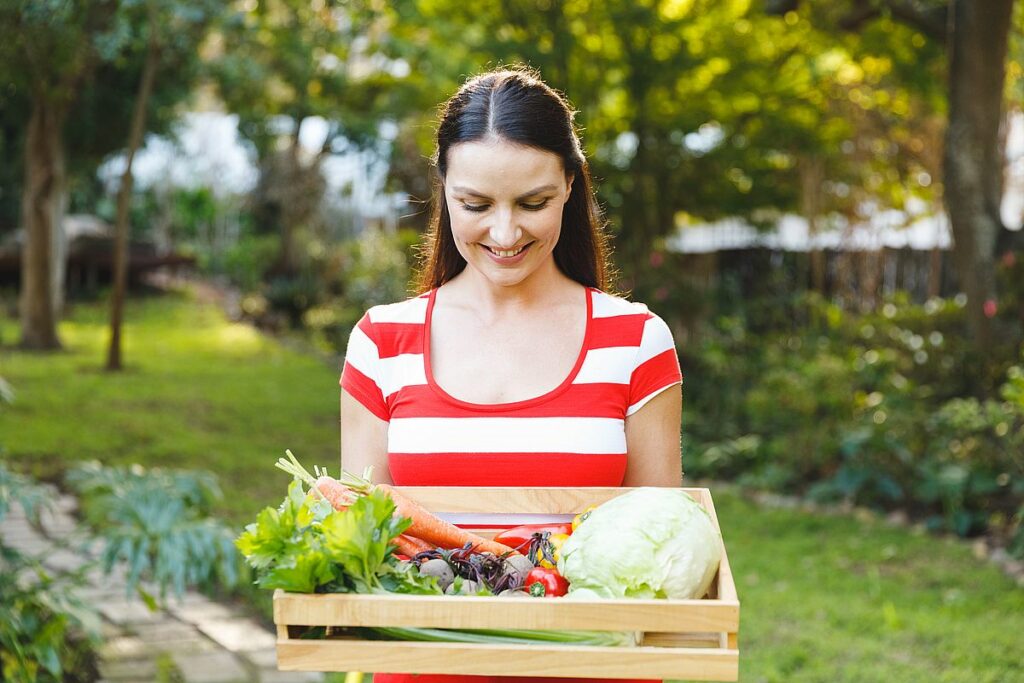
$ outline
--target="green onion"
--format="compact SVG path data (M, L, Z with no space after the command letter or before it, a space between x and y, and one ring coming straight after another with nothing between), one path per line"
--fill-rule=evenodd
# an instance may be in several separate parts
M397 640L491 644L529 644L552 643L597 646L634 646L638 644L638 633L631 631L543 631L521 630L458 630L423 628L404 628L376 627L369 630L376 634Z

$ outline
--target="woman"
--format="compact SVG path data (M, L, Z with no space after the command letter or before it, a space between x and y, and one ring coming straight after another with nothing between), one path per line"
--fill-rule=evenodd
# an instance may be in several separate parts
M358 473L371 464L378 480L402 485L535 486L680 486L681 373L671 334L664 322L644 306L606 293L605 241L589 173L567 102L529 70L500 70L472 78L445 105L437 135L436 163L439 179L419 296L368 310L351 335L341 380L341 446L344 469ZM488 677L376 675L374 681L482 681Z

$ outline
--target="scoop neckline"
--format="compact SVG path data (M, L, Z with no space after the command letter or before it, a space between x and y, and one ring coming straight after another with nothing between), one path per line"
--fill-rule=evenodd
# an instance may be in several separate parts
M429 291L422 342L422 353L425 375L428 386L445 401L460 407L478 411L496 412L529 407L551 400L566 391L577 377L581 369L589 348L593 325L593 302L594 288L584 285L586 308L586 321L583 341L574 365L566 378L555 388L539 396L512 402L498 403L476 403L462 400L451 395L438 384L434 377L431 365L430 337L434 305L436 300L437 286Z

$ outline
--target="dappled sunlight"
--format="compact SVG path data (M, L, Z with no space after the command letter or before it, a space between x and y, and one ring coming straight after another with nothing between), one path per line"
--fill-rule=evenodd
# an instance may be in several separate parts
M255 329L248 325L237 323L222 327L213 335L209 335L210 340L215 342L219 350L236 356L243 355L255 355L264 353L269 349L266 340Z

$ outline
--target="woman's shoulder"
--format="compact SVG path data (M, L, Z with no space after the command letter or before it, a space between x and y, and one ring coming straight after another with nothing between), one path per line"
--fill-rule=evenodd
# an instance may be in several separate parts
M595 288L591 288L593 292L594 317L636 316L640 315L646 317L656 316L645 303L636 301Z
M371 324L386 323L423 324L425 321L430 292L416 295L400 301L372 306L366 311L365 316Z

